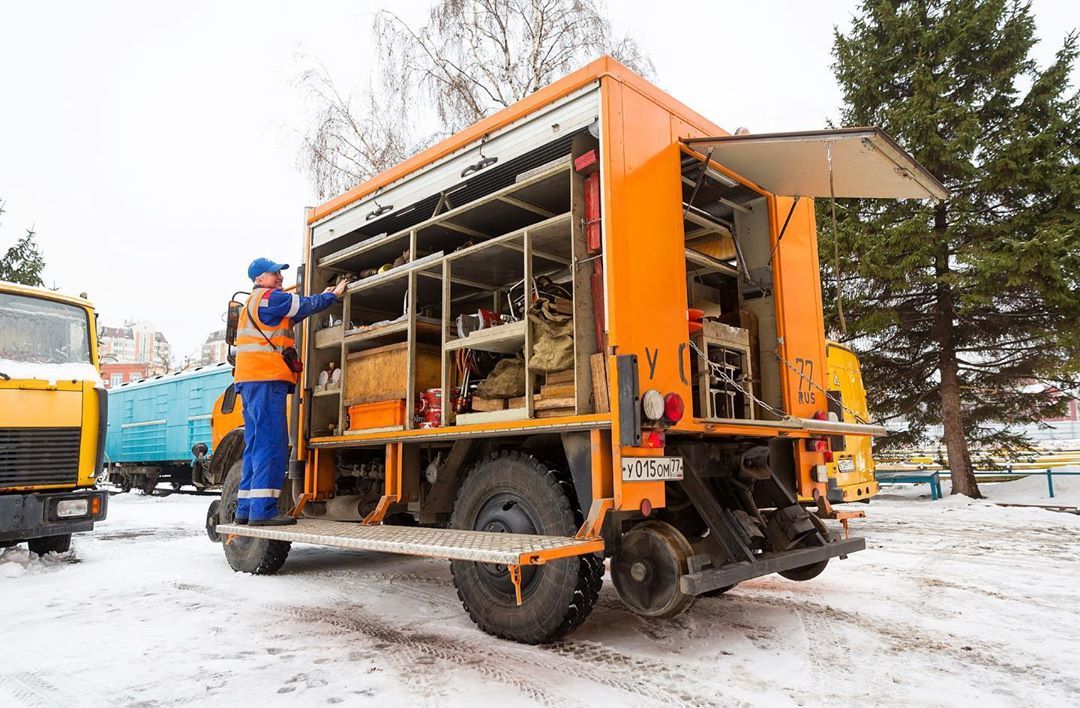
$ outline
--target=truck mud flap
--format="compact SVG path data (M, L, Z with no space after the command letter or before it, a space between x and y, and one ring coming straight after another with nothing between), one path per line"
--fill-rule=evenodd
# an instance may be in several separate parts
M701 570L681 577L681 589L685 594L697 595L720 588L727 587L746 580L772 573L798 568L836 557L841 557L865 549L866 545L864 538L850 538L821 546L776 553L765 553L754 560L727 564L720 568Z

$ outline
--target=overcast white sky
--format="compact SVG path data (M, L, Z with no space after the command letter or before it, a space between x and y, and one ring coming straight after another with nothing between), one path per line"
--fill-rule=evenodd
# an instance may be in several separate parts
M224 303L233 291L247 288L246 266L257 255L299 263L304 207L315 201L305 179L296 167L296 131L305 128L307 111L295 82L300 52L324 62L340 86L358 85L371 71L371 25L374 12L386 3L370 0L307 3L190 1L179 3L124 2L6 3L0 15L0 196L7 204L0 228L0 248L5 248L33 223L47 258L46 280L67 292L88 291L105 324L118 325L125 319L153 320L172 342L177 361L198 346L209 331L220 327ZM841 96L829 69L833 26L847 27L856 2L671 2L608 0L615 27L635 35L654 60L657 84L728 130L744 124L756 132L817 128L836 115ZM1069 30L1080 26L1080 5L1074 0L1034 0L1040 38L1037 56L1045 66ZM393 8L408 19L421 20L429 2L398 0Z

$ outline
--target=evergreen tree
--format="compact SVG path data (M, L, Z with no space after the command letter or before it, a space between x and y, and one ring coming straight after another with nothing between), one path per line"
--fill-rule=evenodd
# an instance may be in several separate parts
M843 124L882 126L950 189L951 196L941 203L848 201L838 203L838 262L848 341L861 352L872 407L882 417L905 416L907 430L889 440L903 445L927 440L927 426L942 424L954 492L978 498L969 445L996 450L1025 444L1014 428L1058 413L1066 402L1045 392L1046 386L1073 389L1080 378L1080 96L1068 81L1077 53L1077 34L1070 33L1050 66L1040 69L1031 57L1035 26L1029 3L1016 0L866 0L847 35L835 32L834 68L844 94ZM824 218L820 228L825 279L835 278L832 228ZM830 313L836 313L835 294L827 287Z
M36 233L32 228L26 230L26 234L7 250L0 259L0 280L36 287L45 286L41 276L45 266L44 257L35 239ZM3 202L0 202L0 216L4 213Z

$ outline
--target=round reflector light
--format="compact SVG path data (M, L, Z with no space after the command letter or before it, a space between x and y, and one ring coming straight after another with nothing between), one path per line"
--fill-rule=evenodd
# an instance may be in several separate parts
M664 420L669 424L673 424L679 422L683 417L685 410L684 402L680 395L676 393L668 393L664 398Z
M660 392L654 389L649 389L642 395L642 410L645 417L649 420L659 420L665 412L665 401Z

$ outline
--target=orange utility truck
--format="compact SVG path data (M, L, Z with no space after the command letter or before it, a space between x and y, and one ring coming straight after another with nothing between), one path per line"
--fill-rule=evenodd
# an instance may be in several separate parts
M734 137L606 56L307 213L302 292L317 292L341 276L352 280L342 304L303 323L299 346L307 364L291 416L295 449L280 507L300 518L292 528L232 524L243 449L241 429L222 436L219 466L228 471L217 513L225 558L239 572L272 573L283 565L292 542L447 558L464 608L481 629L529 644L548 641L580 626L594 606L609 558L612 583L629 610L662 619L685 611L696 598L771 572L802 581L818 575L830 560L865 548L862 538L844 538L798 502L801 496L827 507L829 436L882 434L878 426L831 420L813 197L944 198L944 187L880 130L869 128Z

